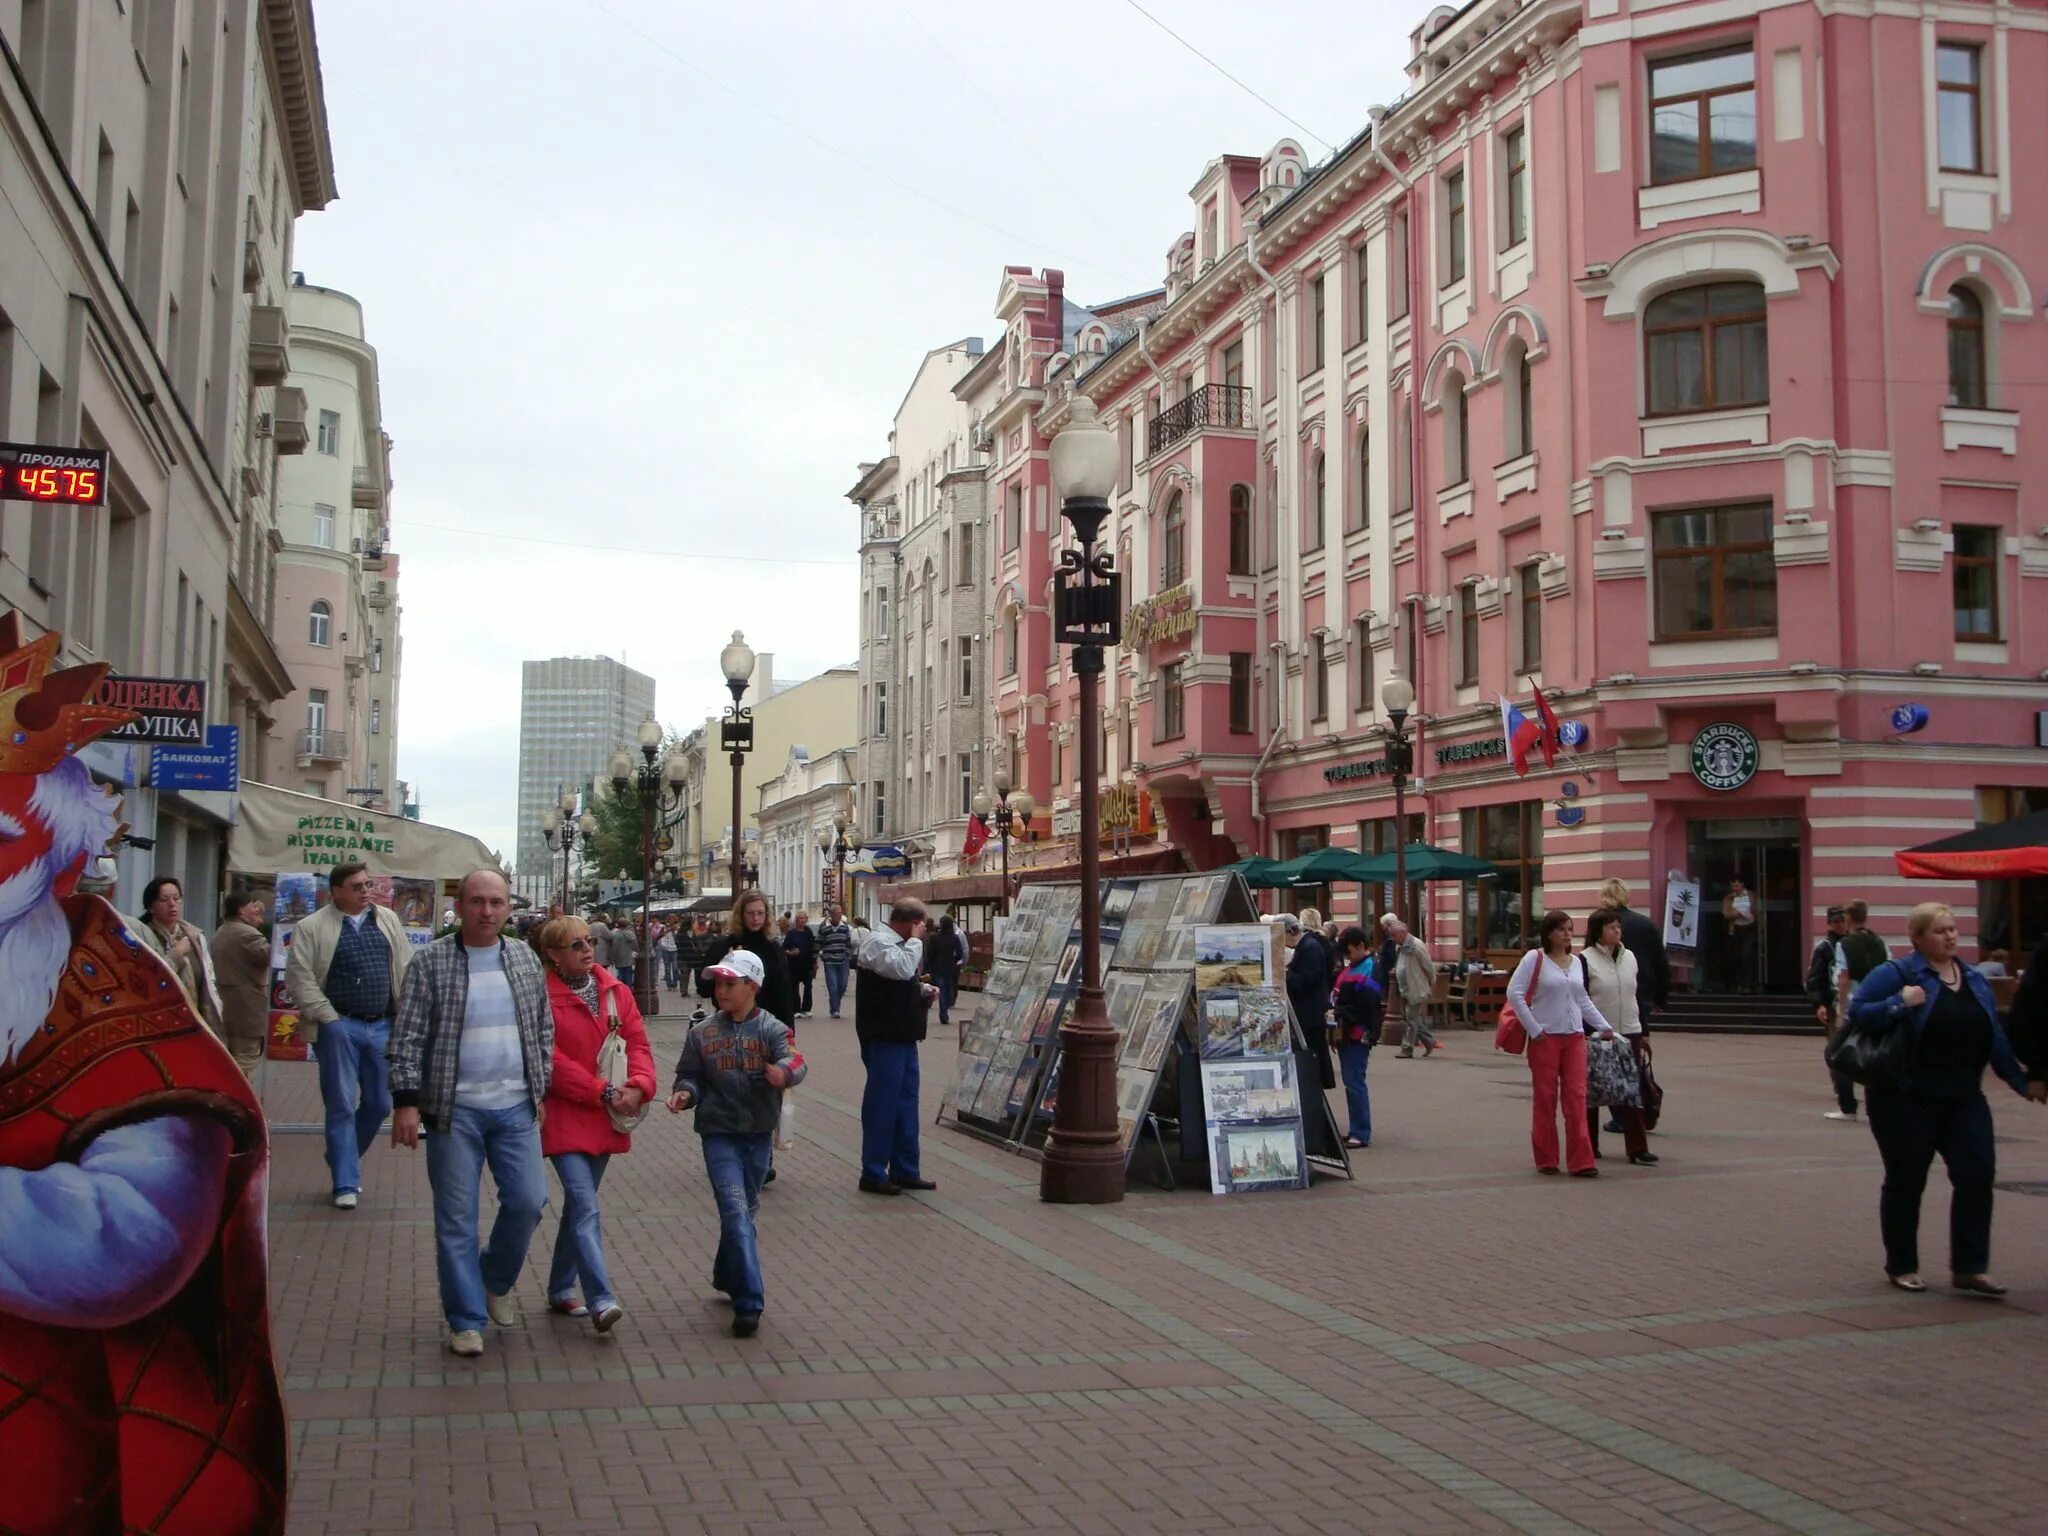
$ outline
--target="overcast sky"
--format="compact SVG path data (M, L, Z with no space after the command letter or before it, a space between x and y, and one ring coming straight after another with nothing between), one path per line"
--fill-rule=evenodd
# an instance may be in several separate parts
M401 555L404 647L398 773L418 787L426 817L513 849L521 660L607 653L655 676L663 720L687 728L724 699L716 655L736 627L790 679L857 655L856 519L845 495L860 462L884 455L891 416L925 350L967 334L988 337L1003 265L1063 268L1070 297L1089 303L1159 285L1169 244L1194 221L1187 193L1209 160L1295 138L1318 161L1402 89L1407 36L1426 3L1145 0L1146 9L1273 104L1263 105L1122 0L1056 0L1025 10L973 0L761 1L747 7L651 0L316 0L316 21L341 200L298 221L296 264L310 280L356 294L380 357L384 427L395 438L393 547Z

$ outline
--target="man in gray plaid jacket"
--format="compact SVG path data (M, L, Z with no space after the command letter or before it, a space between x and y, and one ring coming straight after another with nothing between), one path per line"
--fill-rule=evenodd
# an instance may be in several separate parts
M479 870L464 878L459 897L460 928L421 949L408 967L388 1046L394 1115L393 1146L418 1147L422 1121L428 1130L427 1163L433 1197L439 1286L452 1354L480 1356L485 1318L503 1327L517 1323L519 1312L512 1295L546 1199L539 1131L552 1062L554 1027L543 972L530 946L506 942L500 934L511 907L509 886L497 870ZM488 1245L479 1256L480 1175L488 1162L500 1202Z

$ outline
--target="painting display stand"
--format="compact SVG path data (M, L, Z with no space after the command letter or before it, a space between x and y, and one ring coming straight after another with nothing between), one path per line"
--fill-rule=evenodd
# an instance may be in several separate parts
M1118 1140L1128 1168L1140 1140L1150 1136L1164 1174L1162 1189L1178 1186L1166 1126L1180 1130L1185 1151L1187 1124L1205 1125L1198 1080L1190 1096L1182 1063L1199 1059L1194 987L1197 931L1220 924L1255 925L1267 932L1246 885L1235 872L1109 880L1103 883L1101 945L1105 1005L1118 1036ZM1059 1087L1059 1026L1079 994L1079 886L1026 885L1003 926L976 1019L964 1034L951 1090L934 1119L1018 1153L1041 1154L1051 1127ZM1318 1166L1350 1174L1335 1121L1320 1090L1299 1123L1308 1158ZM1317 1071L1290 1010L1284 1015L1297 1073ZM1277 956L1264 972L1276 980Z

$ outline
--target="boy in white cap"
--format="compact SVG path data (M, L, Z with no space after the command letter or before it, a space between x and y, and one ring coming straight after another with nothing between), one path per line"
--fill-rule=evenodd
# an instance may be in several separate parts
M707 1171L720 1214L721 1236L713 1268L713 1286L732 1299L734 1336L750 1337L757 1331L764 1302L754 1218L778 1120L781 1090L801 1083L807 1067L792 1046L788 1027L757 1006L756 997L765 978L760 958L746 949L734 948L704 972L713 982L718 1011L690 1030L677 1066L668 1107L673 1114L694 1108Z

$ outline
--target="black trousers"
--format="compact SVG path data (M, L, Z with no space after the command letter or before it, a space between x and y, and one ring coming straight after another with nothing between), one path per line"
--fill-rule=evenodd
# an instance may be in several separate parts
M1988 1270L1995 1162L1992 1115L1981 1089L1956 1097L1935 1097L1893 1084L1871 1083L1865 1093L1867 1115L1884 1162L1885 1174L1880 1203L1880 1218L1888 1275L1917 1273L1920 1267L1917 1242L1922 1198L1933 1159L1938 1152L1947 1167L1952 1190L1950 1217L1950 1267L1952 1274L1981 1274Z
M793 980L796 996L796 1011L800 1014L809 1014L813 1007L814 970L795 971Z

